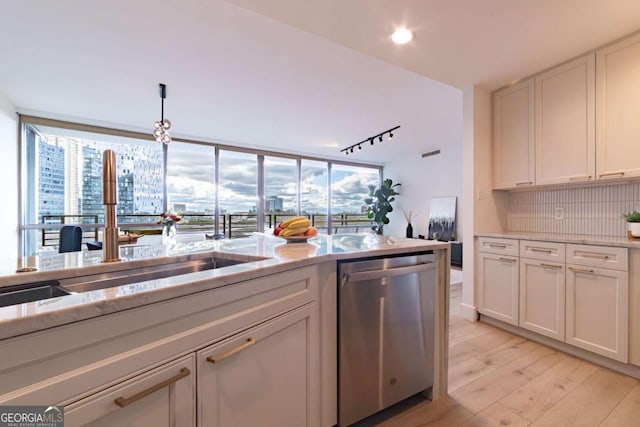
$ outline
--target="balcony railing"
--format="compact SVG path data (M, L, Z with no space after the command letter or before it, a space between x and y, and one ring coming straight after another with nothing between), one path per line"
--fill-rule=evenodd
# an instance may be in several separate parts
M69 224L80 225L83 229L83 241L90 240L98 240L99 230L102 226L98 215L43 215L41 224L53 227L41 227L41 246L57 246L60 226ZM365 215L358 213L344 213L331 216L332 227L328 230L328 214L309 214L303 215L310 219L312 225L321 231L330 234L365 231L369 229L370 221ZM220 215L219 232L228 238L234 238L245 237L258 230L258 219L256 213L235 213ZM143 234L161 234L162 226L157 224L158 215L140 214L117 214L118 225L121 230ZM178 226L179 233L202 233L215 231L215 217L210 214L185 214ZM265 228L274 228L278 224L297 215L288 213L268 213L264 215Z

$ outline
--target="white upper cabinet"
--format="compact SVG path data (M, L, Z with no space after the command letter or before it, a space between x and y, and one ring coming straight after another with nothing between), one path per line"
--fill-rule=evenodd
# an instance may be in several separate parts
M538 75L535 79L535 178L536 185L541 185L590 181L595 179L595 54L592 53Z
M501 189L524 187L534 185L534 80L530 79L494 93L493 105L494 123L494 188Z
M597 156L596 163L598 179L624 178L640 175L640 33L597 51L596 82L596 118Z

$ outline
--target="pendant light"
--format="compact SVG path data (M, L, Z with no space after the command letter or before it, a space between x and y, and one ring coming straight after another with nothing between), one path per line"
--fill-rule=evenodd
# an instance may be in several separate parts
M153 136L155 137L156 141L164 144L168 144L171 140L169 130L171 127L171 122L167 119L164 118L164 101L166 97L166 85L160 82L159 86L160 90L161 104L161 120L154 122L154 127Z

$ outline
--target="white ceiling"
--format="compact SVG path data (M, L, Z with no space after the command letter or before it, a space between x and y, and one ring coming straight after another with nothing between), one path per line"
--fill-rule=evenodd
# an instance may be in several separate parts
M228 0L233 3L344 45L369 55L439 81L461 88L474 84L493 89L542 70L640 29L640 1L636 0L347 0L321 0L311 1L289 0ZM411 44L399 47L391 45L389 37L397 26L405 26L413 30L417 36Z
M380 163L446 146L462 138L462 95L459 89L475 82L492 88L546 67L633 31L640 20L640 3L636 0L439 0L348 0L301 1L297 0L232 0L233 4L220 0L113 0L106 2L32 0L3 2L0 18L0 91L22 112L129 129L147 131L160 114L159 81L167 84L166 116L174 123L173 135L342 159L339 149L396 125L402 125L395 143L366 147L352 159ZM405 23L416 31L416 42L406 46L393 46L388 37L395 24Z

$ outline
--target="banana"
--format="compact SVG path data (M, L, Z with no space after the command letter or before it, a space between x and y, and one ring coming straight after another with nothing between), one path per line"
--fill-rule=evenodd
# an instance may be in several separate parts
M282 230L279 235L280 236L282 237L293 236L293 235L305 233L308 228L307 226L303 226L305 227L300 227L292 228L288 227L283 229Z
M286 227L283 226L282 228L293 228L308 227L312 224L310 220L305 218L300 218L302 219L297 219L288 224Z
M292 218L285 221L280 224L281 228L287 228L292 222L303 219L307 219L307 218L302 216L298 216L293 218Z

